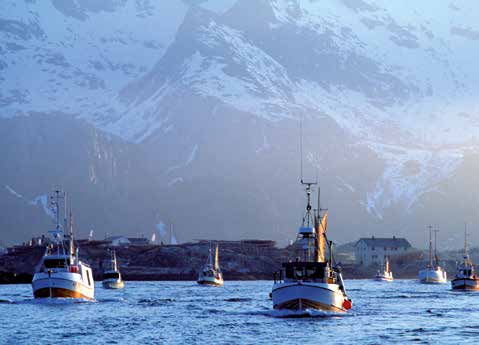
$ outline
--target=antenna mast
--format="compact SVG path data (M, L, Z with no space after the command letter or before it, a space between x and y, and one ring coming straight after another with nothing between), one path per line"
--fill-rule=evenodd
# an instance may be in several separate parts
M428 226L429 232L429 266L432 267L432 228L434 228L430 225Z
M302 123L303 119L301 115L300 124L300 174L301 182L303 185L303 128Z
M436 229L434 230L433 230L435 235L434 236L434 256L435 264L438 265L437 252L437 233L440 231Z
M464 257L466 258L468 256L467 251L467 223L465 223L464 226Z

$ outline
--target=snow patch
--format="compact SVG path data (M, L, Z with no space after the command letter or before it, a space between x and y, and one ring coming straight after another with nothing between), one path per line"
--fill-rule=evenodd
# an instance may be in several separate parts
M191 164L194 160L197 154L198 150L198 144L195 144L187 160L184 165L185 167Z
M410 211L412 206L422 195L435 189L437 185L452 175L463 161L463 150L455 149L440 150L434 151L423 149L410 149L399 146L387 145L375 143L367 143L369 147L373 149L386 164L383 174L377 182L373 191L367 194L366 201L366 208L369 213L380 219L383 217L383 211L394 204L403 203L405 211Z
M5 185L6 190L10 192L10 193L18 198L22 198L23 196L17 192L8 185Z
M178 183L180 183L184 182L183 178L181 177L177 177L173 179L168 183L169 188L170 187Z

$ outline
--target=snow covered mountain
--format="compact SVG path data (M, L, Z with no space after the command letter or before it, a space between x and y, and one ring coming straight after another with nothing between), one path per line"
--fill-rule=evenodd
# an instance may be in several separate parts
M220 228L224 238L292 236L301 206L301 191L294 184L298 176L298 119L305 121L306 172L313 177L318 169L325 191L324 200L340 219L331 218L340 240L372 233L405 234L420 242L424 223L434 223L435 194L460 201L473 177L463 168L475 162L479 137L479 113L475 96L479 79L479 71L473 67L478 55L479 25L473 16L479 5L464 1L381 3L362 0L322 1L300 0L195 0L158 1L138 0L78 1L9 1L0 3L0 126L14 128L1 149L6 163L27 158L39 126L45 131L44 119L59 120L66 125L82 127L73 145L83 147L84 185L72 178L60 181L65 186L92 187L91 197L109 200L119 188L137 201L148 195L137 207L126 203L112 206L109 211L147 209L133 218L144 233L152 232L157 223L167 218L179 224L180 237L188 239L215 235L214 227ZM42 149L51 151L47 130L35 158L22 174L3 171L5 205L10 205L13 197L28 195L30 202L58 182L58 174L41 163ZM125 219L113 219L88 211L103 233L115 231ZM474 219L475 214L465 210L439 220L451 227L462 218ZM193 208L195 217L206 218L199 228L196 221L184 219L178 208ZM111 169L111 162L117 160L134 170ZM31 176L31 169L47 169L41 180ZM106 149L110 156L92 154ZM446 189L457 181L456 192ZM85 213L86 199L79 212ZM122 231L134 231L129 224Z

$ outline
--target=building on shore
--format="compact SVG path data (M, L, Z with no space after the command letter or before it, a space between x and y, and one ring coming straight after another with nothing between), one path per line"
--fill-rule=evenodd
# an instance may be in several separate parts
M105 241L109 243L109 246L116 247L138 246L146 246L150 244L150 240L145 237L133 238L135 237L117 236L113 236L105 239Z
M386 257L392 258L398 256L406 254L412 250L412 247L408 240L404 238L398 238L394 236L391 238L377 238L373 236L369 238L360 238L356 243L354 247L355 249L355 261L356 265L365 266L381 264L385 261Z

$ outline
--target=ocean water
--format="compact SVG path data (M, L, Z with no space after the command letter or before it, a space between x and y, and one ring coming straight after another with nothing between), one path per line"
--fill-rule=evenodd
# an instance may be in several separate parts
M308 317L292 318L285 314L272 311L272 303L268 296L272 284L268 281L240 282L226 281L223 288L199 286L193 282L126 282L123 290L105 290L97 283L94 303L74 300L59 302L33 300L30 285L0 285L0 344L246 344L401 344L408 343L431 344L461 344L477 342L479 338L479 292L452 292L449 284L439 285L423 285L411 280L397 280L391 283L384 283L367 280L346 280L346 286L354 304L351 311L342 315L323 313L312 313Z

